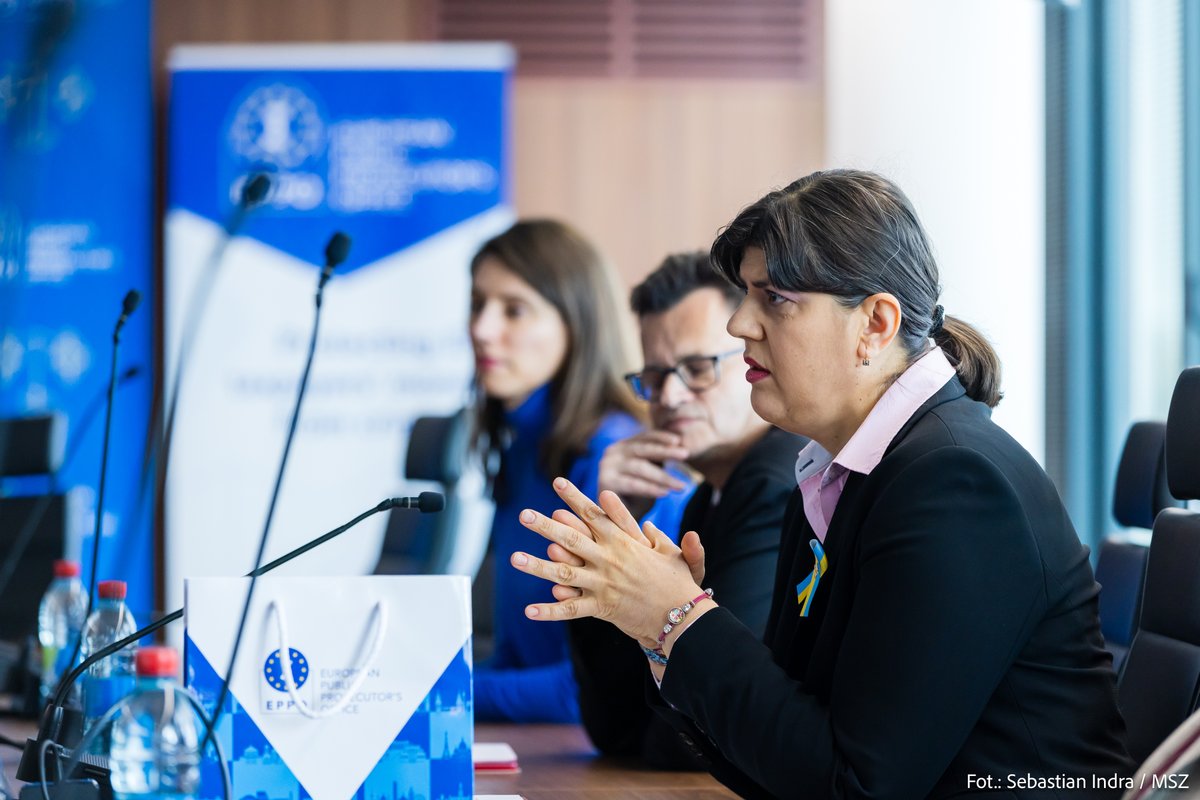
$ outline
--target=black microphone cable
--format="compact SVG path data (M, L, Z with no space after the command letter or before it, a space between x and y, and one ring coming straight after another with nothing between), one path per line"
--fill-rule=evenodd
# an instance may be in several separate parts
M348 257L350 238L340 231L334 233L325 249L325 263L320 276L315 297L315 311L312 329L303 370L287 434L254 564L251 581L246 594L229 662L213 712L212 723L206 731L202 749L206 747L222 714L222 709L229 692L229 684L234 671L260 567L264 556L273 517L291 447L295 434L317 344L324 289L334 269Z

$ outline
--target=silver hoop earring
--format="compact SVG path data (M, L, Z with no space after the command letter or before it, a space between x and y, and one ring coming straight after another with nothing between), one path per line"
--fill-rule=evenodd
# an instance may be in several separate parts
M862 365L865 366L869 366L870 364L870 359L865 357L862 361Z

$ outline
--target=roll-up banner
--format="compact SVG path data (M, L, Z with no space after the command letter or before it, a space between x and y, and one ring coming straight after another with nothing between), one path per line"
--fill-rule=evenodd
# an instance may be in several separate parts
M10 0L0 4L0 416L9 417L61 412L67 420L62 466L56 475L4 479L0 492L5 495L67 492L66 556L83 560L85 580L90 570L113 331L127 290L138 289L145 299L123 329L118 370L122 377L115 396L97 578L127 580L129 606L140 621L153 610L151 493L142 478L153 377L152 168L153 165L149 0ZM0 513L0 541L8 542L27 523L8 503ZM48 563L44 575L32 576L19 565L5 591L32 591L33 581L50 582ZM26 548L45 552L45 542L33 541ZM0 595L0 604L31 602ZM0 563L13 554L0 547ZM48 528L35 528L37 537L49 535ZM44 520L63 518L51 511Z
M470 258L483 241L512 224L508 188L506 110L513 51L503 44L190 46L177 48L170 54L169 197L165 237L166 344L168 381L182 369L167 481L167 605L181 603L184 577L239 575L250 569L267 511L314 319L314 297L327 243L336 230L350 235L350 255L326 287L314 366L270 534L268 559L297 546L400 491L407 431L416 416L451 413L466 401L473 364L467 332ZM280 570L292 575L351 575L371 572L379 556L385 521L383 514ZM242 208L245 183L261 172L270 180L263 203Z

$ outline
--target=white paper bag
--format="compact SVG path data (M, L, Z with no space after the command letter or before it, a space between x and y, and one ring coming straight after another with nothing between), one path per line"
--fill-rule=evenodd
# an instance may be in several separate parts
M256 796L268 800L347 800L351 798L470 798L473 793L472 745L473 733L470 584L463 576L270 577L259 578L217 736L231 774L234 797ZM185 581L185 679L211 714L229 661L249 578L199 578ZM216 761L207 759L204 785L219 785Z

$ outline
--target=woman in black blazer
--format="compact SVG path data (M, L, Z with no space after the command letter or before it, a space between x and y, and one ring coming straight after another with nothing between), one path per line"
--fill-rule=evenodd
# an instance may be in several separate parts
M711 250L715 265L748 293L728 325L744 341L754 408L765 420L814 440L797 461L798 484L787 511L765 646L702 591L703 555L695 538L685 536L679 549L653 529L640 530L614 494L602 493L597 506L560 478L555 488L576 514L522 512L522 521L551 541L548 561L517 552L513 566L555 582L557 603L527 607L527 616L544 621L597 615L641 642L661 692L659 707L723 782L746 797L1117 797L1130 770L1110 659L1101 646L1093 572L1055 490L1037 463L989 417L999 398L999 362L982 335L940 309L937 265L911 205L898 187L871 172L831 171L808 176L748 207L722 232Z

